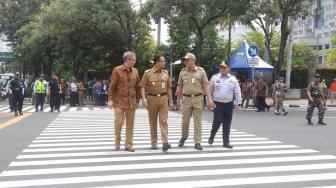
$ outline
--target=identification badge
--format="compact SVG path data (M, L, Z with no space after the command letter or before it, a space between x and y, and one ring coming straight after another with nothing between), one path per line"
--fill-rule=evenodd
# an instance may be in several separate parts
M196 83L196 79L194 78L193 77L191 81L194 85Z
M166 83L164 82L162 82L162 88L165 89L166 87Z
M152 85L154 86L156 83L155 82L151 82Z

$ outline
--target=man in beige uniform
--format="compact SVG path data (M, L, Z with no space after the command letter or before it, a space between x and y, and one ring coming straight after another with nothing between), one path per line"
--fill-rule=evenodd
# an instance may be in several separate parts
M194 54L188 52L185 57L181 59L185 61L186 68L182 69L179 76L177 89L176 93L177 97L177 106L180 106L180 101L181 99L182 113L182 137L179 142L179 147L182 147L189 134L189 123L192 114L194 123L194 138L195 148L198 150L202 150L201 141L201 130L202 128L201 119L203 107L203 90L208 98L208 106L213 108L215 105L210 94L209 86L209 82L206 74L203 68L199 67L195 65L196 58Z
M172 108L172 97L171 82L167 71L163 69L165 65L165 57L158 55L154 57L154 67L146 71L140 83L142 100L144 106L147 107L149 119L150 128L151 136L151 149L158 149L157 144L157 120L159 114L159 120L161 131L161 137L163 145L162 150L166 151L172 147L168 142L168 126L167 122L168 116L168 101L169 99L169 104Z
M134 152L133 143L133 138L134 120L136 107L140 97L140 90L138 86L139 82L139 77L137 69L133 67L136 62L136 57L135 53L131 52L125 52L123 56L123 65L118 66L113 69L111 77L111 81L109 89L109 96L108 105L114 107L115 121L114 120L115 128L114 127L115 135L115 148L117 151L120 150L121 133L123 124L126 118L126 131L125 150L127 151Z

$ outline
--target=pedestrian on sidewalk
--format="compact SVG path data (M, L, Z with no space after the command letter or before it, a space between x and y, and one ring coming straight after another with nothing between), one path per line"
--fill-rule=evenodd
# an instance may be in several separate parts
M13 101L13 97L10 83L11 83L12 80L14 80L14 78L10 76L6 84L6 93L8 97L8 103L10 108L10 112L13 112L14 110Z
M333 106L334 102L335 98L336 100L336 78L334 78L333 81L330 86L330 95L331 103Z
M54 75L53 73L52 78L49 82L49 93L48 91L50 98L50 108L51 108L50 112L53 112L54 110L60 112L60 84L58 78L58 77L55 73Z
M178 84L176 93L177 97L177 106L179 107L181 103L182 111L182 137L179 142L178 146L181 147L183 146L189 134L189 124L191 116L193 116L194 124L194 137L195 149L199 150L203 150L201 143L202 122L203 100L203 92L205 93L208 99L208 106L215 107L209 90L209 82L206 74L203 68L199 67L195 65L196 59L195 55L191 53L187 53L182 59L185 63L186 67L182 69L179 75Z
M244 107L245 100L246 102L245 108L248 108L249 104L249 101L252 96L252 91L251 84L250 80L246 80L242 85L241 92L242 90L242 107Z
M143 106L147 108L149 119L151 139L151 149L155 150L158 149L157 144L157 127L158 115L161 132L161 137L163 145L161 150L166 151L172 147L168 142L168 122L167 124L169 105L172 110L173 106L172 91L172 86L171 81L169 77L168 71L164 70L165 64L165 60L164 56L160 55L156 55L154 58L154 64L153 68L146 71L141 80L140 84L141 90L141 94Z
M85 84L83 80L79 80L78 87L78 96L79 106L84 106L84 100L86 88L85 89Z
M327 124L323 122L323 121L325 110L323 102L323 97L324 97L322 89L320 86L320 76L319 74L315 74L313 80L313 82L309 84L308 89L307 87L308 104L306 119L308 120L308 125L313 125L312 121L311 120L315 107L319 108L318 109L318 124L325 125Z
M222 129L223 147L231 149L234 147L230 144L230 130L232 119L233 111L234 107L239 113L241 110L242 100L240 87L236 77L229 73L229 67L223 62L220 66L220 72L212 77L210 81L210 92L215 104L215 107L213 111L214 115L211 132L208 142L210 145L213 144L214 139L217 132L221 125L223 126ZM234 101L236 104L235 106Z
M256 91L257 105L258 109L257 112L265 112L266 107L269 112L270 107L266 104L266 99L268 91L268 87L266 83L263 79L263 76L260 76L258 79L256 86Z
M23 115L22 108L23 107L24 93L25 84L23 80L20 79L20 73L18 72L17 71L14 77L14 81L13 79L10 83L10 85L12 92L12 98L15 115L15 116L22 115Z
M279 79L274 86L272 96L276 97L275 98L275 114L277 115L281 115L281 112L278 110L281 110L282 111L284 116L288 114L288 113L289 112L285 111L283 103L285 99L285 95L287 91L287 88L285 83L284 82L284 77L279 77Z
M114 107L115 121L114 120L115 128L114 127L115 135L115 148L117 151L120 150L121 133L122 127L126 117L126 131L125 150L130 152L134 152L133 143L133 135L135 112L140 97L139 78L138 70L134 66L136 62L136 53L128 51L123 54L123 65L118 66L113 69L111 77L111 82L109 88L109 98L108 105Z

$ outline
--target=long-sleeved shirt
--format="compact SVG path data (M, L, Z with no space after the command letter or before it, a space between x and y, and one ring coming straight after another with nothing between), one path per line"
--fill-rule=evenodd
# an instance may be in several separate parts
M242 100L240 87L238 81L234 75L229 74L225 76L220 73L218 74L213 75L210 81L210 93L212 96L214 101L223 102L230 102L235 100L235 103L240 104Z
M140 82L139 75L137 69L133 67L128 70L126 66L125 65L121 65L119 66L114 68L112 72L111 79L111 81L109 89L109 99L112 99L114 107L129 109L135 109L138 101L139 101L140 95L139 80Z

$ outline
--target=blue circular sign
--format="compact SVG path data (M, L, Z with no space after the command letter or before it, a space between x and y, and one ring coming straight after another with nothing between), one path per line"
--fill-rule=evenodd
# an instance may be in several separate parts
M254 44L250 46L248 50L248 54L252 57L254 57L258 55L259 51L258 47Z

